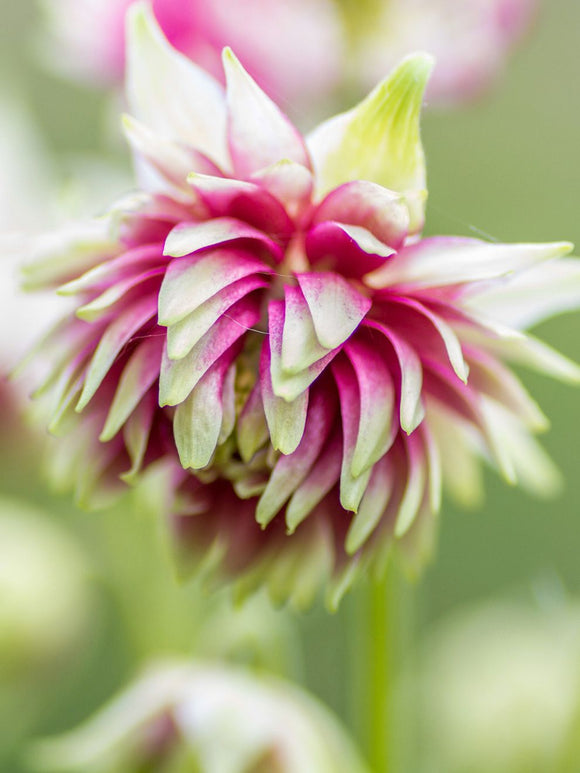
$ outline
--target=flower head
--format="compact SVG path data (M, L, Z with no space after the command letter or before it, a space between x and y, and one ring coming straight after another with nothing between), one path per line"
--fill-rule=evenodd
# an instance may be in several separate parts
M129 773L147 768L187 771L197 769L212 773L234 773L268 771L280 773L364 773L367 769L345 732L331 713L305 692L279 679L248 674L243 669L195 663L153 664L144 676L82 726L63 736L37 743L34 758L45 771L122 770Z
M246 588L266 581L274 597L306 604L323 583L333 606L363 565L381 571L395 542L419 565L430 548L443 477L464 498L473 495L478 458L485 458L509 480L546 491L556 475L531 435L547 422L505 361L516 360L566 379L579 380L580 369L541 343L493 320L494 298L512 299L512 309L542 317L559 308L563 281L570 307L578 303L578 263L561 259L569 244L494 244L458 237L419 238L424 216L425 168L419 133L419 109L432 60L423 54L408 58L356 108L321 125L305 140L248 75L229 49L224 54L227 90L170 48L144 5L130 13L129 100L133 116L124 120L143 191L115 207L98 240L72 239L49 250L29 272L30 284L67 280L59 292L80 298L76 314L49 335L43 347L51 366L41 391L52 396L51 430L70 433L53 458L58 480L75 485L78 499L87 502L157 461L165 466L172 522L181 554L220 564ZM537 306L537 287L555 289Z

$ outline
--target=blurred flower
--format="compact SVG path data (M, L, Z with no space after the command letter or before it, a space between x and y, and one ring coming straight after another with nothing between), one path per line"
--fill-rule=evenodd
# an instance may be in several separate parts
M68 735L38 744L34 755L39 768L52 771L92 771L96 773L131 772L147 769L181 771L201 770L205 773L326 773L361 773L367 769L336 719L320 704L302 690L272 677L253 675L239 669L200 663L153 665L147 674L88 722Z
M0 682L26 675L37 674L40 668L54 667L55 663L67 656L88 631L91 607L91 595L88 588L86 559L70 537L40 513L28 506L16 501L1 499L0 504Z
M163 460L173 525L180 553L241 578L240 590L266 581L274 598L307 604L320 585L327 584L329 605L334 606L362 566L381 573L395 541L418 567L431 549L443 477L463 501L477 496L478 458L487 459L507 480L546 494L559 480L531 433L545 428L547 421L505 362L513 360L566 380L578 381L579 368L540 342L494 320L494 293L529 323L560 310L561 287L566 285L566 307L580 304L579 261L560 259L570 244L499 244L458 237L418 238L424 217L425 168L419 133L419 105L432 61L422 54L407 59L357 107L322 124L305 140L251 79L228 49L224 54L227 91L168 46L145 6L137 5L130 16L129 103L136 118L125 118L124 128L135 153L142 192L117 206L109 217L95 223L92 239L74 234L38 243L43 259L29 268L29 285L65 284L60 293L80 297L76 317L65 319L41 346L50 371L39 392L48 398L52 433L69 435L51 455L55 478L65 487L73 483L79 503L93 505L154 462Z
M218 78L222 79L221 50L226 44L232 46L249 72L268 93L299 114L333 89L341 73L342 33L338 14L331 0L246 0L242 3L231 0L153 0L152 8L159 23L171 44ZM45 5L53 36L49 52L51 63L58 62L62 68L76 76L98 82L117 83L122 81L125 61L125 13L134 0L48 0Z
M485 87L501 72L508 54L527 28L536 5L535 0L371 0L362 4L339 0L347 10L348 27L354 35L350 74L360 80L365 88L373 84L404 55L417 50L426 50L436 57L438 64L428 90L429 104L455 103L478 94Z
M475 773L539 773L550 770L571 770L575 767L559 767L558 762L580 700L580 610L577 604L567 603L545 609L505 599L457 612L440 624L426 642L421 662L414 675L419 690L422 721L427 735L423 743L430 770L442 770L452 773L469 770Z

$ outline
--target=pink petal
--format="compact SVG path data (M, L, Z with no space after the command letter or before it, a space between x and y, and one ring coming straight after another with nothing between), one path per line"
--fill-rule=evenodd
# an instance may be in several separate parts
M283 255L280 245L261 231L235 218L221 217L198 223L183 223L175 227L168 235L164 249L164 254L173 257L181 257L191 254L208 247L215 247L237 240L250 240L258 243L267 250L276 261L281 262Z
M326 221L314 226L307 231L305 245L309 263L320 268L328 269L345 277L358 279L382 266L386 259L393 255L395 251L380 241L368 230L360 226L352 226L334 221Z

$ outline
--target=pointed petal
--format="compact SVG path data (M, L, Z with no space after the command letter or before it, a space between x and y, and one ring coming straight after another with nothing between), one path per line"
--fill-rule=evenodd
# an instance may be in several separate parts
M282 259L282 251L280 245L271 239L262 231L234 218L222 217L196 223L184 223L177 226L168 234L163 253L172 257L181 257L191 254L208 247L216 247L236 240L247 239L257 242L264 246L278 262Z
M319 272L315 273L303 273L295 275L309 307L318 339L322 346L331 349L338 347L352 334L370 309L372 304L370 300L359 292L347 281L339 275L332 272Z
M300 523L307 517L337 483L340 475L342 456L342 440L339 432L336 432L326 445L307 477L294 492L286 508L286 521L288 533L292 534Z
M163 268L159 267L129 277L108 288L96 298L84 305L79 307L76 312L76 316L85 321L93 321L111 313L118 302L126 299L126 297L131 291L149 281L161 276L164 272Z
M432 58L425 54L417 54L407 58L355 108L322 124L307 139L319 185L319 196L343 183L353 180L368 180L401 193L421 191L425 189L425 165L419 130L419 116L424 89L433 64ZM422 202L412 208L410 226L412 233L420 230L424 216Z
M365 281L369 286L378 289L394 285L411 285L415 287L435 287L459 284L465 282L480 282L505 276L515 271L520 271L536 264L568 253L573 247L568 243L526 244L509 244L493 243L461 237L430 237L402 249L379 269L366 276Z
M159 401L161 406L168 405L177 405L185 399L203 376L215 362L251 328L259 321L260 313L256 301L250 298L244 298L233 307L228 317L221 317L184 358L177 360L170 360L165 346L161 368Z
M396 432L396 424L393 420L393 414L395 394L391 375L385 362L375 350L359 341L353 340L346 344L345 350L355 373L358 385L360 401L360 414L357 438L352 460L351 469L353 475L357 476L377 462L388 450L393 443Z
M309 168L310 164L308 154L302 138L297 130L248 74L230 49L226 48L223 54L223 61L227 87L228 123L228 135L229 147L236 175L246 177L259 170L283 159L288 159Z
M127 19L127 96L131 112L148 127L173 140L180 140L192 146L211 158L223 169L229 169L229 159L226 142L226 105L222 87L208 74L170 46L155 20L148 4L139 2L130 7Z
M241 279L224 288L203 303L181 320L169 326L167 330L167 350L170 360L179 359L185 356L191 349L209 330L221 316L226 316L229 309L237 302L255 290L267 287L267 282L256 276L250 276Z
M129 484L135 483L145 457L157 404L155 392L150 389L145 394L140 402L130 415L123 428L123 438L127 452L131 460L131 468L120 476L122 480Z
M407 440L407 458L408 462L406 484L402 499L400 503L395 524L395 537L400 538L409 530L419 511L425 493L426 475L425 461L419 444L413 436Z
M284 287L285 297L285 308L281 354L281 367L284 372L290 374L296 374L307 369L311 365L329 354L330 350L320 344L317 337L310 311L303 294L299 287L288 285Z
M254 455L269 439L268 428L265 416L259 380L254 386L244 405L237 422L236 431L237 441L241 457L244 463L248 464Z
M216 249L199 255L195 255L190 258L174 260L168 266L159 294L159 324L166 326L173 325L182 320L210 299L225 290L233 289L233 284L254 274L266 275L272 273L270 269L251 255L240 250L230 249Z
M271 301L268 306L270 363L272 388L275 395L290 403L306 392L311 384L317 379L337 353L338 349L329 351L306 368L295 373L282 369L282 352L285 324L285 305L283 301ZM297 331L292 331L293 335L305 330L303 319L302 327Z
M304 432L309 398L309 391L305 390L292 401L287 401L277 396L273 390L271 376L271 360L270 347L266 341L263 346L260 364L260 385L266 419L273 447L285 454L291 454L298 446Z
M135 303L119 316L114 319L100 338L97 348L88 368L81 396L76 408L78 412L82 411L100 386L120 352L136 332L155 315L157 303L155 296L149 296Z
M200 469L209 464L217 445L223 420L223 391L225 376L232 357L231 353L226 353L202 377L184 401L177 406L173 424L175 440L181 464L185 468Z
M159 376L163 340L159 337L150 337L139 345L131 356L123 371L112 403L99 439L104 442L113 438L131 414L147 391L155 382Z
M256 519L260 525L266 526L274 517L308 474L320 453L327 438L335 411L335 405L319 390L310 400L304 434L297 449L291 454L280 457L270 476L268 483L256 507Z
M363 497L358 511L353 518L346 536L345 549L349 555L356 553L372 533L384 514L393 489L393 471L388 459L384 458L375 465L365 493Z

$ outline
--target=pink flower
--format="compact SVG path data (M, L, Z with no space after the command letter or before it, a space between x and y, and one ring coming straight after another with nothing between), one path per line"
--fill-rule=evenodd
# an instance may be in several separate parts
M218 564L239 580L240 591L265 581L276 598L306 604L322 583L333 606L361 567L381 572L394 544L420 565L431 546L443 479L464 500L477 494L477 459L485 459L509 481L546 493L558 478L533 436L547 421L506 363L512 360L576 382L580 369L545 345L494 318L495 301L530 322L579 303L580 269L576 260L562 260L570 244L495 244L459 237L422 238L425 174L418 113L432 60L422 54L407 59L357 107L322 124L305 140L226 49L224 53L227 90L169 47L145 6L131 12L128 98L134 116L123 121L144 191L117 205L102 225L100 240L75 237L50 249L28 274L31 285L67 280L59 292L80 298L75 318L66 319L42 345L50 370L41 391L52 397L51 430L69 433L52 458L59 481L76 487L77 498L86 504L157 462L163 465L171 520L181 556Z
M153 11L168 40L178 49L218 78L222 80L221 49L230 44L237 52L245 67L268 93L297 114L333 89L340 75L342 51L342 31L337 10L330 0L243 0L152 0ZM54 43L50 51L51 60L75 75L97 82L113 83L122 81L125 62L125 13L134 0L51 0L45 5L53 32Z
M503 68L508 54L529 26L536 4L535 0L383 0L373 12L368 11L365 18L357 7L357 22L362 32L355 41L352 67L365 87L371 85L403 56L417 50L427 50L436 57L438 64L428 90L429 104L455 103L478 94L495 79Z

